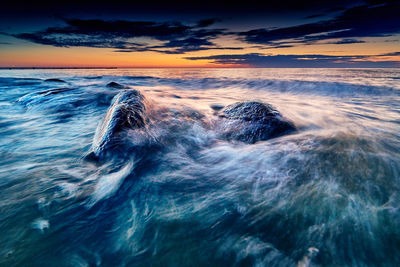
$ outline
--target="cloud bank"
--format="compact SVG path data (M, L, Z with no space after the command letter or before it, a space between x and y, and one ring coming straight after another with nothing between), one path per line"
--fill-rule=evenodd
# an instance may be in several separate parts
M302 45L314 44L323 41L327 44L349 44L366 42L359 38L378 37L388 37L400 32L400 1L372 1L372 3L356 6L343 10L335 17L315 22L288 27L283 27L271 29L262 28L239 32L222 29L208 28L221 20L217 18L203 19L192 25L184 24L180 22L130 21L123 20L109 21L97 19L63 19L66 25L62 27L49 27L45 30L28 33L13 34L14 37L41 44L62 47L70 47L79 46L84 47L113 48L119 52L135 52L152 51L170 54L182 54L195 51L218 49L240 49L244 47L221 47L215 44L214 39L225 36L241 41L244 45L249 44L263 46L263 48L284 48ZM321 17L325 14L310 15L308 18ZM330 14L333 10L328 10L326 14Z
M240 40L252 44L265 45L271 47L286 45L290 46L302 44L314 44L321 40L343 39L344 41L335 44L346 44L360 42L357 38L378 37L387 37L400 32L400 21L399 17L400 11L400 1L387 1L389 2L376 1L376 3L358 6L350 8L332 19L326 20L322 20L317 22L273 29L263 29L265 28L251 30L238 33ZM310 17L318 17L323 15L318 14Z
M218 21L214 19L202 20L195 25L186 25L179 22L166 22L136 21L128 21L118 20L114 21L74 19L65 19L66 26L62 27L50 27L44 30L31 33L21 33L11 35L17 38L27 40L35 43L60 47L83 47L106 48L113 48L120 52L136 52L151 51L170 54L182 54L186 52L215 49L241 49L234 47L219 47L211 41L224 33L224 30L214 29L205 29L211 25ZM153 44L155 40L161 44L156 45L145 43L137 40L148 38Z
M376 57L383 57L400 55L400 51L394 53L383 54L372 56L331 56L314 54L316 55L268 55L257 53L253 53L237 55L217 55L201 57L184 57L189 60L208 60L217 65L232 65L252 67L291 68L302 68L307 67L314 68L323 67L327 68L344 67L364 68L368 67L372 68L377 67L400 67L400 61L386 61L380 60L376 61L372 61L371 58Z

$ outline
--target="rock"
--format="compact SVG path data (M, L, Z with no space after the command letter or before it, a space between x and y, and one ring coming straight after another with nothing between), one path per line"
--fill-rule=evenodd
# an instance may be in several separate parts
M111 82L106 85L106 86L111 88L118 89L122 89L126 88L126 87L118 83L114 82Z
M223 109L219 115L223 120L221 128L223 137L229 140L236 140L251 144L261 140L265 140L283 135L292 132L296 130L295 126L290 122L283 118L281 114L274 108L271 105L258 102L240 102L230 105Z
M146 113L146 109L143 96L138 90L125 90L117 94L114 98L102 122L97 129L93 142L92 147L93 152L96 157L101 157L105 150L115 145L115 141L117 141L119 133L126 129L136 129L143 128L146 124L148 119Z
M50 78L52 79L46 79L45 82L53 82L66 83L64 80L59 79L55 78Z
M215 111L219 111L224 108L224 106L219 104L211 104L210 107L212 109Z

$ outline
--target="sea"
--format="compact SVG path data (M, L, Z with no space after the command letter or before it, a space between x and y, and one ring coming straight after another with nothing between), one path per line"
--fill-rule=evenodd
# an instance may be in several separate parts
M0 69L0 266L287 266L400 266L400 69L344 69L198 68L140 69ZM106 159L98 161L88 159L97 129L102 122L114 98L121 90L139 90L147 100L147 112L162 115L162 121L152 121L149 137L129 131L119 141L120 149ZM270 104L286 119L295 125L296 131L278 137L249 144L236 140L224 140L212 126L219 118L215 111L231 104L245 101L256 101ZM126 144L138 149L119 158ZM119 85L110 86L111 81Z

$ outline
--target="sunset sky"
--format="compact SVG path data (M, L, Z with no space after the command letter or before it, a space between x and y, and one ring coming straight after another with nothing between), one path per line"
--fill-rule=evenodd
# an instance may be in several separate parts
M236 4L232 1L219 3L206 1L198 2L181 1L160 3L149 1L139 4L133 2L129 4L112 0L107 3L90 1L62 1L56 2L32 1L28 2L8 1L0 11L0 67L400 67L400 1L293 1L284 0L272 2Z

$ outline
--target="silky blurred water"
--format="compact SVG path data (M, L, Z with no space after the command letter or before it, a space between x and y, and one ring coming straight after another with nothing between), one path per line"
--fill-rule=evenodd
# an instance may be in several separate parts
M400 260L400 69L138 69L80 70L0 70L0 266L398 266ZM124 142L142 148L139 152L119 160L113 158L97 163L83 159L90 150L96 129L106 113L113 97L122 89L106 87L112 81L142 92L148 102L150 112L161 115L163 119L153 125L151 131L157 146L144 146L149 140L128 131ZM220 140L211 126L216 117L211 106L223 106L245 100L255 100L272 104L285 117L295 124L298 132L253 144ZM62 79L66 82L44 81L50 78Z

